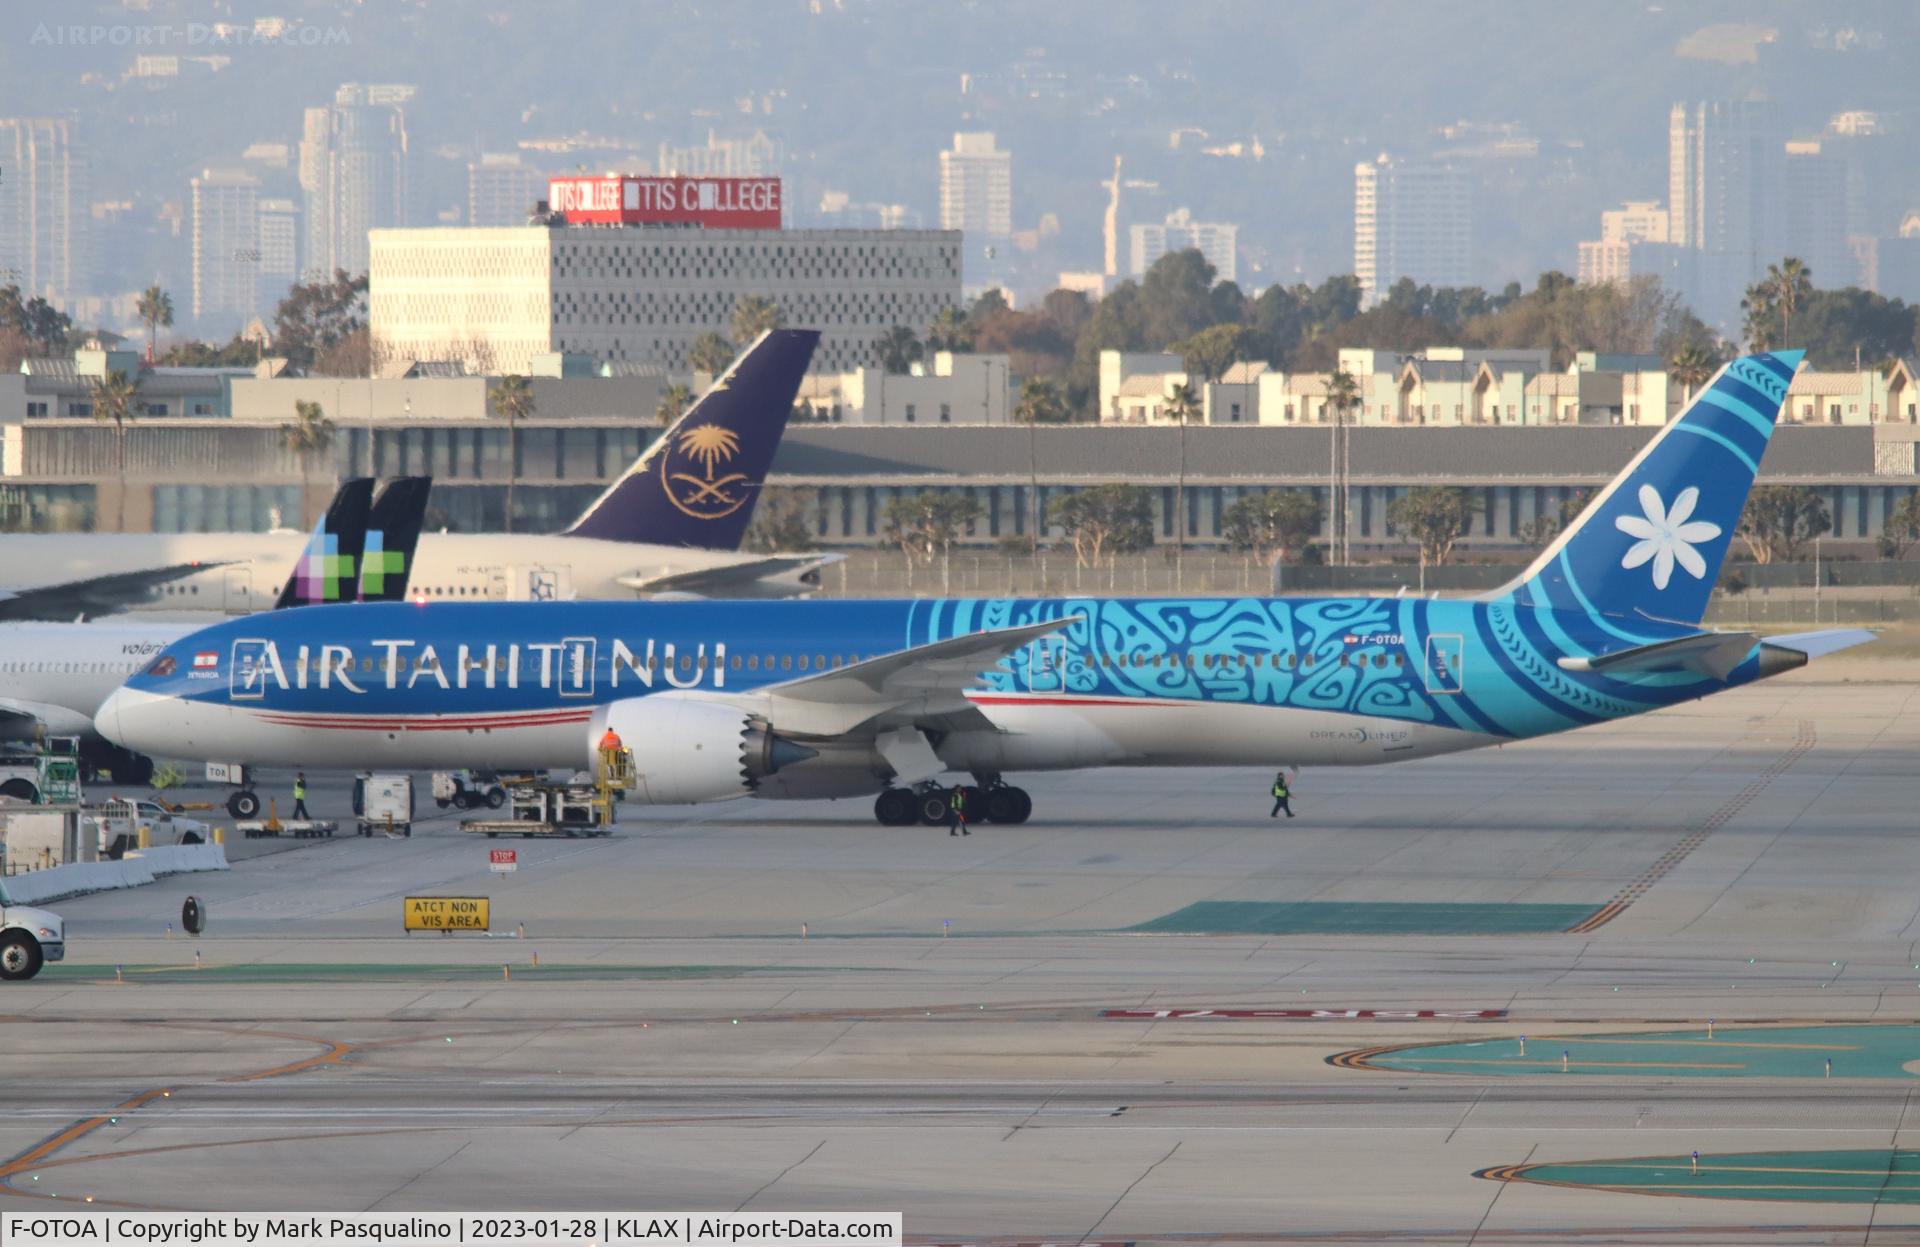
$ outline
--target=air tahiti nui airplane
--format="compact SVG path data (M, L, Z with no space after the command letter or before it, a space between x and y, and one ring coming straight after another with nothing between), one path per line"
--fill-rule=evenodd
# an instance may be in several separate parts
M1852 630L1768 637L1703 629L1703 612L1801 353L1781 351L1733 360L1515 581L1478 599L1440 600L1371 597L960 599L857 601L450 603L316 606L221 623L176 642L99 708L99 727L128 748L173 757L320 768L585 767L610 726L633 752L639 776L633 798L652 803L873 796L881 823L912 822L943 795L940 777L965 772L979 789L976 809L993 820L1025 821L1033 802L1005 778L1025 772L1104 766L1373 765L1516 741L1660 709L1771 676L1871 636Z

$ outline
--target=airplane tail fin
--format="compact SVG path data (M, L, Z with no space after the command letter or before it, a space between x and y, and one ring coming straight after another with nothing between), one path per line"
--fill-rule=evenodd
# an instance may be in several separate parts
M280 591L274 609L352 600L368 529L373 481L369 478L350 478L341 484Z
M1522 575L1491 597L1524 605L1613 616L1639 616L1694 625L1701 620L1803 351L1775 351L1738 357L1726 365L1673 422L1669 423Z
M566 530L566 535L627 542L644 542L731 551L738 549L820 335L814 330L778 329L765 333Z
M431 476L400 477L386 483L372 504L359 583L359 601L396 601L405 599L432 482Z

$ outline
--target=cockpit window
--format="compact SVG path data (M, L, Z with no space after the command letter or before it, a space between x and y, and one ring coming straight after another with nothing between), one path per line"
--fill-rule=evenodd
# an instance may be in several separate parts
M146 670L145 675L156 677L164 677L173 675L177 668L176 659L170 655L163 655L152 663Z

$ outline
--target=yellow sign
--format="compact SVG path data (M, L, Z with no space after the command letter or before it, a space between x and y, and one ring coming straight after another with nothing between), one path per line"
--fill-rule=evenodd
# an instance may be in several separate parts
M404 921L406 930L488 930L490 922L490 903L488 898L442 897L407 897L404 901Z

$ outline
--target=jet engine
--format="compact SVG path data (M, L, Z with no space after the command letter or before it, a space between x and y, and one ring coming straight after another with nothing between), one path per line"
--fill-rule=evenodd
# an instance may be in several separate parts
M599 743L610 726L633 757L636 782L631 797L645 804L691 804L731 799L752 794L759 782L785 766L816 756L814 750L777 736L761 719L721 704L667 695L616 701L595 714L587 745L590 768L597 766Z

